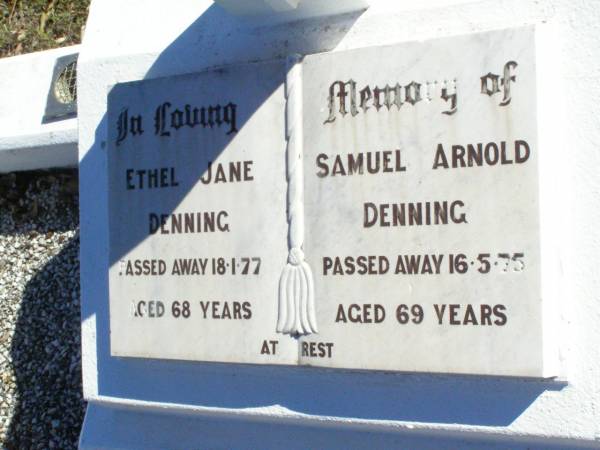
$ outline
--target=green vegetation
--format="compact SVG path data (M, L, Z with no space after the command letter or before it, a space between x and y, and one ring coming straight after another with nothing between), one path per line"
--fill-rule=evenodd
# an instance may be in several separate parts
M0 0L0 57L9 56L76 44L80 42L83 28L87 17L90 0Z

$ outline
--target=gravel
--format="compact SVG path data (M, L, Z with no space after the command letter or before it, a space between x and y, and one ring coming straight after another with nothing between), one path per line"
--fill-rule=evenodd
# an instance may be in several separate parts
M76 448L85 408L82 397L81 380L78 207L77 188L77 172L72 170L0 174L0 445L2 449L63 449Z

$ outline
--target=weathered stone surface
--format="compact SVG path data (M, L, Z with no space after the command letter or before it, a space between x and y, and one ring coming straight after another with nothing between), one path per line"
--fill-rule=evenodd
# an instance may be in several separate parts
M540 221L539 166L543 153L538 137L538 66L533 27L435 40L317 55L283 61L229 67L197 74L116 85L109 97L109 123L111 350L113 355L248 363L301 364L346 368L501 375L548 376L544 352Z

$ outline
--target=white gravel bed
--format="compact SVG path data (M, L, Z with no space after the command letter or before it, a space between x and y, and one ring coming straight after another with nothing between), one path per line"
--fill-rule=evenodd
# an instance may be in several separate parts
M77 187L77 172L73 170L0 174L0 446L4 449L63 449L76 448L84 412L84 404L81 393L78 208Z

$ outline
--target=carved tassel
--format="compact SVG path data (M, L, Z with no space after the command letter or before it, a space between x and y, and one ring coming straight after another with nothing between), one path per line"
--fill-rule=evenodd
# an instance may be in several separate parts
M304 259L303 247L304 233L303 165L302 156L303 137L302 118L302 59L300 55L294 55L288 58L288 63L285 87L286 103L286 122L288 202L287 217L289 229L288 243L289 251L287 263L281 275L279 285L279 304L277 332L295 335L304 335L318 332L316 322L314 299L314 283L311 269Z

